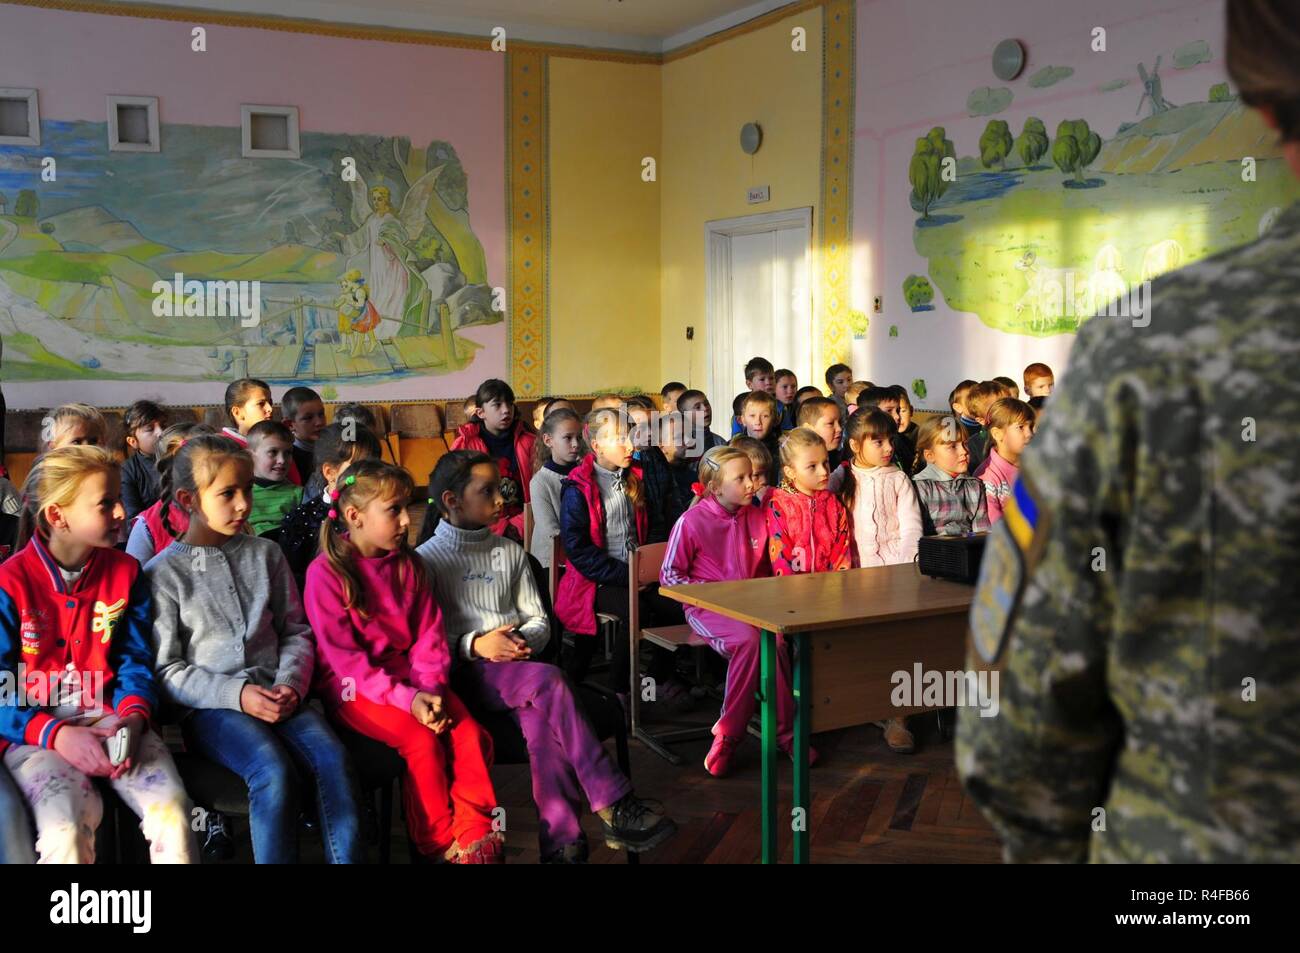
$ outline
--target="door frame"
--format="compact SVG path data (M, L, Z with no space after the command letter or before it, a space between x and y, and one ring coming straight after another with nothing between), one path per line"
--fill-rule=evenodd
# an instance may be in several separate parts
M806 206L705 222L706 287L705 296L706 391L712 402L729 400L732 395L723 382L734 378L735 369L726 370L715 368L715 343L724 334L730 340L732 329L731 281L732 277L731 239L735 236L785 229L806 228L805 266L807 306L809 318L808 334L815 341L815 286L813 250L813 207ZM730 418L730 406L717 405L714 412L717 416L720 406L724 416Z

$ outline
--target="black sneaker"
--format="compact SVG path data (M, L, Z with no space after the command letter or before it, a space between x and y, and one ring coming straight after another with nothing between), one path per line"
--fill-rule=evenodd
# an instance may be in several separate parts
M662 805L654 801L644 801L629 793L611 807L598 812L602 825L606 846L613 850L626 850L636 854L650 850L664 842L676 832L676 824L664 815Z
M589 854L587 842L583 840L566 845L560 849L544 855L541 859L542 864L587 864Z
M219 812L213 811L206 816L206 835L202 850L204 856L212 860L221 861L231 860L235 853L235 848L232 836L228 829L225 816Z

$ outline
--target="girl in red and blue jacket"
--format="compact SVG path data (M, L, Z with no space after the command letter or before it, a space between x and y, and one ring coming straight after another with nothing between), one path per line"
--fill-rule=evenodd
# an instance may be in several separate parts
M565 670L576 683L584 678L596 648L597 612L618 617L625 627L629 611L629 551L649 540L651 520L641 473L632 465L634 449L626 417L611 407L591 412L586 419L585 437L591 450L561 483L560 535L566 558L556 597L555 611L563 627L579 636ZM639 593L642 626L682 624L681 605L660 595L654 586ZM620 694L629 692L630 665L629 642L625 631L615 640L611 671L611 687ZM678 694L672 685L672 658L657 654L649 673L663 687L659 695L672 699Z
M0 670L15 673L22 692L17 705L0 707L0 742L4 762L35 818L39 861L45 863L94 863L96 832L104 806L90 778L103 777L139 817L155 863L194 863L196 858L190 803L169 752L151 725L158 700L149 635L151 620L150 590L137 560L113 548L124 518L118 466L108 452L96 446L69 446L43 454L32 469L24 489L26 504L20 523L17 553L0 567Z
M674 526L659 576L663 586L738 580L771 576L764 509L751 505L754 495L753 463L749 455L739 448L721 447L705 453L699 469L700 500ZM743 740L755 708L760 666L761 632L752 625L695 607L685 608L687 623L727 660L726 688L720 717L713 728L714 740L703 765L718 778L729 773L736 749ZM790 657L783 637L778 635L777 668L778 743L788 753L793 739L793 702Z
M492 527L492 533L509 537L520 543L524 540L523 516L525 504L531 500L531 484L536 436L517 414L514 392L506 382L498 379L488 379L480 385L475 395L476 417L459 428L451 450L466 449L486 453L496 462L501 478L501 491L505 504L502 517Z
M788 432L781 440L782 486L772 491L768 498L769 551L774 575L790 575L807 572L841 571L852 568L852 549L848 514L838 497L828 489L830 469L826 445L822 437L809 428L801 427Z

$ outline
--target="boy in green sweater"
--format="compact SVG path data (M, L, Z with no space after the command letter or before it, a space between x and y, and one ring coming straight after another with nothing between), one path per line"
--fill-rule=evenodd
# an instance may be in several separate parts
M280 526L285 515L295 509L301 501L302 487L288 480L289 464L292 458L293 436L287 427L276 421L266 420L255 425L245 434L254 463L254 481L252 507L248 520L253 532L258 535Z

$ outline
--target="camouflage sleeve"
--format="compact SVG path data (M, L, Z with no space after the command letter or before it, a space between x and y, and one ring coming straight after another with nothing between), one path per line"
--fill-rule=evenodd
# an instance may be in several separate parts
M1114 525L1117 448L1126 441L1125 405L1094 371L1087 342L1096 340L1100 319L1085 326L1076 344L1068 378L1053 396L1042 427L1024 457L1021 477L1002 521L993 527L981 569L980 583L972 609L969 669L992 669L1001 683L991 681L995 706L959 708L956 746L958 769L967 790L1000 833L1007 861L1086 861L1095 810L1104 804L1121 735L1118 715L1106 689L1107 649L1118 565L1099 572L1097 555L1118 552L1109 534Z

